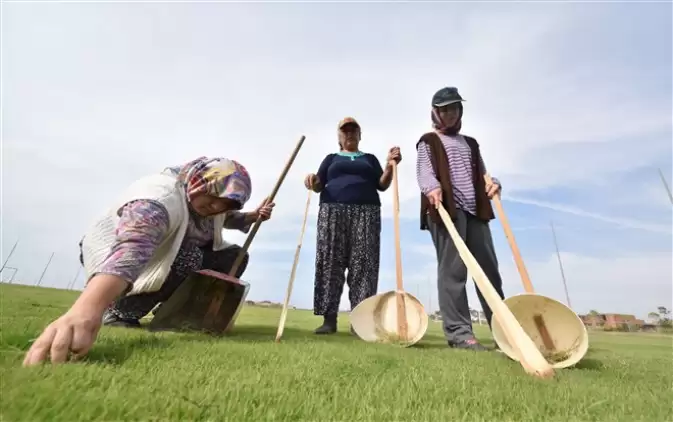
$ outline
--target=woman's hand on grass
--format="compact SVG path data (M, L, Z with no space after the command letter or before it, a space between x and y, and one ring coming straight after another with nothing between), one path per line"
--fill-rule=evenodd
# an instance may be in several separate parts
M109 274L98 274L91 279L82 293L70 309L63 315L47 326L28 351L23 362L23 366L33 366L49 360L53 363L64 363L72 358L77 359L84 357L88 353L95 341L102 323L102 315L107 306L123 293L129 285L127 281L117 276Z
M34 366L50 359L52 363L62 363L72 359L78 359L86 355L93 345L101 325L101 314L96 315L89 312L84 312L73 307L67 312L49 325L31 346L23 362L23 366Z

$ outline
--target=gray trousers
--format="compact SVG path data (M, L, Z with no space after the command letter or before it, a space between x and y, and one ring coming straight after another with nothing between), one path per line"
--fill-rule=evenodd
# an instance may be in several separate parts
M469 309L466 289L467 275L467 269L459 255L455 245L443 223L436 224L426 215L427 222L436 251L438 263L438 300L446 339L451 343L460 342L474 337ZM489 225L468 213L457 209L457 219L453 221L458 232L492 284L500 297L504 299L500 274ZM485 301L479 289L475 287L483 310L490 327L492 315L492 311Z

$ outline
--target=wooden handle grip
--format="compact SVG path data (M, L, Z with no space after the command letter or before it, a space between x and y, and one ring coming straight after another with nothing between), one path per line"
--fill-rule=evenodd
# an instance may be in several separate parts
M503 208L499 193L492 198L492 200L495 206L496 212L499 218L509 245L512 252L515 263L525 290L528 293L534 293L534 289L517 244L509 222ZM487 173L484 177L487 184L491 182L491 177Z

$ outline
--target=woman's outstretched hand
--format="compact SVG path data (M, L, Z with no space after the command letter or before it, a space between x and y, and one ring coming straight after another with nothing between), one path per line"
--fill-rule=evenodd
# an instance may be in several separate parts
M117 276L109 274L97 274L87 284L86 288L67 312L47 326L28 351L23 362L23 366L32 366L49 361L53 363L62 363L72 359L79 359L85 356L94 344L101 326L103 313L107 306L123 293L129 286L127 281Z
M86 355L94 344L101 325L101 315L97 315L81 310L71 308L70 310L50 324L46 328L33 344L27 353L23 362L23 366L33 366L49 360L53 363L63 363L71 359L78 359Z

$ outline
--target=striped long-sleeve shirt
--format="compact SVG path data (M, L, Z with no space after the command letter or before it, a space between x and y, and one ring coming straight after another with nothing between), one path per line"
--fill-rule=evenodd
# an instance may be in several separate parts
M471 214L476 215L476 195L472 178L471 157L471 149L463 137L459 135L449 136L438 134L446 152L449 162L451 182L453 186L453 194L456 207ZM417 181L421 192L426 195L430 192L441 187L437 176L432 167L429 147L425 142L418 146L416 167ZM480 157L481 166L486 173L486 168L482 158ZM500 184L496 178L492 178L494 183Z

